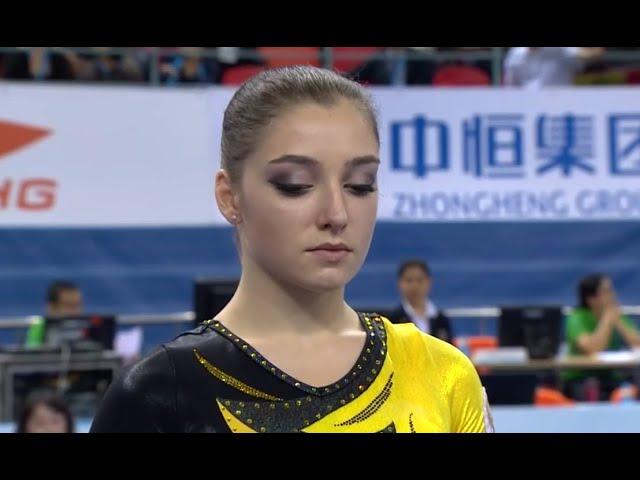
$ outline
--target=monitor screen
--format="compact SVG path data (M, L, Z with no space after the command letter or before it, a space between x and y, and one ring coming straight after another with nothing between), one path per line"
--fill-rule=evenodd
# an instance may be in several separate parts
M227 304L233 296L238 286L238 279L197 279L194 284L194 300L195 326L199 325L203 321L214 318Z
M561 306L511 306L502 308L498 324L498 342L500 347L519 346L525 346L531 358L549 358L555 356L558 352L560 344L563 314Z
M81 315L57 317L45 317L45 338L44 345L48 347L54 347L69 346L72 348L83 348L112 350L113 346L116 328L116 321L114 315L93 314L85 314Z

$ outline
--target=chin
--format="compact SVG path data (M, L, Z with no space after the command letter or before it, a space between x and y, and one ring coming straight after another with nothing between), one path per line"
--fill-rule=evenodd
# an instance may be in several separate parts
M348 282L352 279L355 274L345 269L325 269L324 271L316 272L311 272L300 281L300 283L305 289L319 293L339 289L343 289Z

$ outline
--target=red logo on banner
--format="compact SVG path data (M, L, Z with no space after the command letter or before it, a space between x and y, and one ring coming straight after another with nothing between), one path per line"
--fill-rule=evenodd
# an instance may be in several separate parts
M48 178L32 178L18 179L6 178L0 180L0 210L11 208L23 211L45 211L51 209L55 206L57 185L56 180ZM4 121L0 121L0 160L5 156L42 139L50 134L51 130Z
M48 135L52 132L46 129L18 124L0 120L0 158L28 145L40 140Z

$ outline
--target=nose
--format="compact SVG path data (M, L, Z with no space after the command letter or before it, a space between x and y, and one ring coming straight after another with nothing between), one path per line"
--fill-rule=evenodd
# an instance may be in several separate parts
M343 189L341 185L336 185L327 187L324 193L321 197L320 213L318 217L318 225L321 230L328 230L335 234L339 233L344 230L348 223L348 212Z

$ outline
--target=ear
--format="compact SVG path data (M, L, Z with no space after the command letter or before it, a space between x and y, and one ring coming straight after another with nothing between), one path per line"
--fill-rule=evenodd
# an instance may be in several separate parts
M225 170L222 169L217 172L215 180L215 195L217 204L220 211L227 221L233 225L236 225L241 222L241 218L238 206L238 200L237 195L234 190L229 175Z

